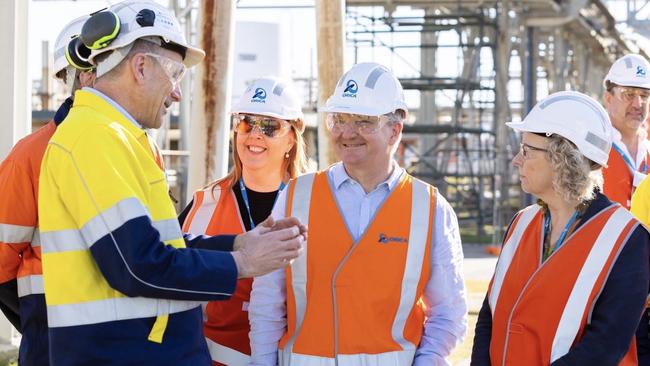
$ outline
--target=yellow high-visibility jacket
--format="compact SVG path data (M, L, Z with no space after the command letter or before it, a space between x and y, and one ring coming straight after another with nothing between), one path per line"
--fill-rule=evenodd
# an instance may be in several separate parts
M39 209L45 293L50 337L51 364L121 364L209 364L210 358L202 334L202 316L198 301L223 299L229 297L235 289L237 274L236 266L230 253L186 248L186 242L176 218L176 213L168 194L168 187L164 173L156 163L145 131L135 124L117 104L97 91L84 89L76 93L74 105L65 121L50 140L43 160L39 188ZM223 246L213 245L218 249L232 249L232 240ZM198 238L204 242L211 242L211 238Z

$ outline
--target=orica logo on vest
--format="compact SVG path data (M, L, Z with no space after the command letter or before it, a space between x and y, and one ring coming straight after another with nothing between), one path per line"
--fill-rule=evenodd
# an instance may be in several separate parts
M342 95L344 97L356 98L358 90L358 85L355 80L350 79L347 83Z
M398 237L392 237L388 236L383 233L380 233L379 236L378 242L384 244L391 243L389 242L402 243L408 243L408 241L406 238Z
M646 77L646 70L645 68L641 66L637 66L636 71L636 76L641 77Z
M257 88L252 98L251 99L251 103L265 103L265 102L266 96L267 98L266 91L262 88Z

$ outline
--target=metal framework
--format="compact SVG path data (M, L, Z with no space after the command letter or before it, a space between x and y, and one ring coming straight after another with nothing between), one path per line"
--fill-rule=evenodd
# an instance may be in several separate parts
M389 1L354 0L348 2L347 42L354 50L355 62L373 59L389 60L395 70L410 70L399 76L408 94L419 96L420 106L416 112L413 125L405 127L405 134L400 156L408 170L418 177L437 186L455 209L467 235L467 228L474 228L473 234L481 237L491 233L494 241L500 241L504 227L517 209L533 199L521 194L516 173L509 163L518 150L518 137L504 126L504 121L520 119L532 107L538 98L552 92L566 89L583 91L597 97L602 94L602 80L612 61L623 53L639 51L636 47L623 40L614 27L613 18L601 1L479 1L453 0L432 2L400 0Z

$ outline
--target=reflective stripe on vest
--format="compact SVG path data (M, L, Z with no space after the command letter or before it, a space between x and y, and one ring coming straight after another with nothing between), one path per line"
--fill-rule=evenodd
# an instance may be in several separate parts
M251 357L234 349L226 347L217 343L206 337L206 340L211 357L212 360L228 366L248 366Z
M200 306L201 302L167 300L137 297L120 297L88 302L59 305L47 305L48 326L53 327L60 327L93 324L113 321L153 317L186 311Z
M291 264L291 285L295 302L295 327L290 338L279 353L279 365L333 365L339 362L349 365L399 365L412 363L417 345L407 340L404 335L408 319L417 303L419 296L417 288L422 276L422 264L427 248L432 216L431 207L432 199L429 185L416 179L412 179L410 220L408 244L405 255L404 272L401 282L399 304L390 329L390 337L404 350L365 354L338 354L338 324L334 324L334 337L335 353L334 358L303 354L293 353L294 344L300 333L307 306L307 256L309 248L309 238L304 248L305 252ZM308 224L314 182L316 173L298 177L292 196L290 214ZM349 256L344 257L338 268L343 267ZM334 281L339 270L334 273ZM336 315L336 296L334 310ZM325 172L317 174L328 174Z
M33 236L34 227L8 224L0 223L0 242L10 244L25 243L30 242Z
M196 235L205 234L212 217L216 206L219 201L221 193L221 189L212 189L205 190L196 192L194 205L198 209L190 214L190 217L188 217L189 225L185 225L184 230L189 233Z
M554 337L551 355L551 362L553 362L568 352L578 333L585 311L589 311L587 307L587 302L597 280L620 234L631 219L629 212L620 206L608 220L593 246L575 282Z
M428 231L422 228L429 228L430 216L429 218L430 196L427 187L423 182L417 179L413 179L413 186L411 207L411 220L409 232L409 245L408 249L404 276L402 282L400 304L393 324L392 331L393 339L404 349L410 349L416 346L412 344L404 339L404 330L407 319L413 306L417 302L416 293L417 285L421 275L422 261L427 243Z
M342 365L351 366L355 365L364 366L368 365L395 366L409 365L413 364L415 353L414 349L409 350L388 352L376 354L355 354L351 355L345 354L341 354L337 355L336 359L332 358L291 353L285 350L279 350L278 357L278 365L283 366L297 365L302 366L333 366Z
M307 257L308 245L308 239L303 246L303 253L299 257L295 259L291 265L292 283L291 283L295 299L296 307L296 323L295 330L292 337L287 344L285 348L286 352L291 353L292 348L296 338L300 331L304 318L306 307ZM312 188L316 174L315 172L302 176L295 180L295 187L291 210L291 215L297 218L303 223L309 224L309 213Z
M44 294L43 277L42 275L29 275L17 278L17 289L19 297L36 294Z
M497 263L493 277L492 285L489 294L489 304L493 316L504 279L516 251L519 245L521 237L533 219L538 213L540 210L540 205L532 205L523 210L520 214L509 238L507 242L502 246L502 250Z
M31 242L32 247L39 247L41 246L40 231L38 227L34 229L34 231Z

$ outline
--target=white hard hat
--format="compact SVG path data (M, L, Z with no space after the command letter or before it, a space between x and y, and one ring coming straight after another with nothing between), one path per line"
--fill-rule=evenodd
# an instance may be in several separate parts
M403 89L399 81L388 68L376 63L360 63L355 65L340 78L334 92L327 101L323 111L328 112L358 114L372 116L378 116L401 109L406 113L407 109L404 97Z
M92 64L97 56L108 51L119 50L123 48L127 49L120 58L113 61L113 67L123 59L130 48L126 47L132 45L134 41L141 38L154 39L162 39L165 43L174 44L187 50L183 62L188 67L196 65L204 58L205 54L203 50L189 45L181 28L178 20L170 10L154 2L147 0L126 0L110 7L108 11L103 11L93 14L83 27L81 38L85 45L92 50L88 59ZM98 66L98 76L108 71Z
M232 113L247 113L268 116L288 120L304 120L301 101L294 87L289 83L275 77L263 77L253 81L239 99L233 108Z
M634 87L641 88L650 89L650 63L642 56L635 54L629 54L620 58L614 62L604 80L622 86Z
M86 15L75 19L65 26L58 36L55 42L53 71L54 75L65 69L69 64L66 58L66 50L71 40L76 37L81 33L82 26L89 17L90 16Z
M606 168L612 143L612 127L607 113L600 103L585 94L571 91L564 91L552 94L536 104L523 121L505 123L510 127L516 130L535 133L557 134L572 142L585 157Z

